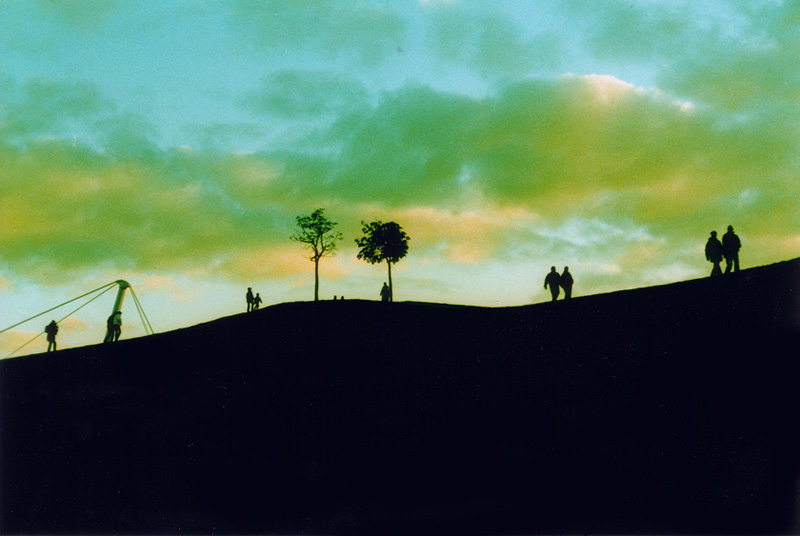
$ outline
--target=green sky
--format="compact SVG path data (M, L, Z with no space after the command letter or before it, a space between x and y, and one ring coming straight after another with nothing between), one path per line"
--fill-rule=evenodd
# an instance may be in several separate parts
M260 291L266 304L313 298L313 265L290 239L295 218L322 206L346 237L336 257L323 259L321 296L377 299L386 270L355 259L362 220L397 221L411 237L409 254L393 271L396 299L498 306L546 301L543 278L551 265L569 266L576 279L575 296L705 276L711 270L702 253L708 232L734 225L743 243L743 267L793 259L800 250L798 159L800 152L800 1L504 1L428 0L343 2L322 0L244 1L6 0L0 4L0 329L115 279L129 280L158 332L243 311L246 287ZM64 322L61 344L72 347L100 340L112 297ZM0 354L5 355L44 328L49 316L0 336ZM128 303L126 336L142 335L132 303ZM41 339L25 351L42 351Z

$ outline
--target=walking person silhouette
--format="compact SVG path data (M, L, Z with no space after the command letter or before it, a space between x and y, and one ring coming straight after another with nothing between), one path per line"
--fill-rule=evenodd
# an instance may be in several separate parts
M722 262L723 254L723 245L717 238L717 231L711 231L710 236L705 247L705 251L706 259L714 265L710 274L712 277L722 275L722 271L719 264Z
M56 351L56 336L58 332L59 328L55 320L51 320L51 322L46 326L44 331L47 335L48 347L47 352Z
M258 310L262 301L258 292L253 300L252 307L252 311Z
M559 283L565 294L564 299L567 300L571 298L572 289L574 282L574 280L566 265L563 272L559 278Z
M741 248L741 242L738 236L734 233L733 226L729 225L726 232L722 238L722 254L725 258L726 264L725 274L730 273L732 268L734 272L739 272L739 251Z
M544 288L547 289L549 285L552 298L552 301L556 301L559 295L560 276L555 267L556 266L552 266L550 271L547 275L544 282Z

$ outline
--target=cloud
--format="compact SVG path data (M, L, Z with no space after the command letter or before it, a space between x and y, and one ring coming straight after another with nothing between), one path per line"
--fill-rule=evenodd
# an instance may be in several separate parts
M440 58L455 64L465 64L484 76L508 76L529 74L532 70L546 68L551 69L557 66L561 46L560 41L554 34L546 32L530 40L525 39L520 28L511 17L494 10L486 10L482 5L478 10L451 3L433 3L430 11L431 19L426 42L432 51Z
M226 148L235 147L243 141L259 140L264 138L266 133L263 126L255 122L241 122L239 123L220 123L184 126L181 130L186 135L204 151L222 151Z
M800 87L800 76L794 67L800 60L800 38L793 23L800 21L800 10L796 2L728 2L711 5L687 2L651 2L625 1L605 2L601 10L585 2L565 1L560 4L569 15L577 16L586 39L583 44L586 51L601 59L616 62L658 65L655 75L659 87L673 94L696 101L737 111L763 107L766 101L793 102Z
M534 206L541 212L561 211L571 203L595 204L599 193L659 180L674 167L684 166L683 159L694 160L703 149L680 137L698 128L697 141L707 144L703 139L710 127L671 101L607 76L565 77L557 80L522 82L505 86L495 97L480 99L440 92L414 85L386 95L376 107L347 116L331 128L330 136L340 147L331 188L345 192L350 199L364 201L374 199L400 206L425 204L449 206L468 195L484 195L496 201ZM675 161L675 150L687 151Z
M91 84L80 82L61 81L44 78L32 78L21 85L10 79L0 80L0 139L18 140L38 135L49 135L68 132L71 126L79 125L83 126L105 113L113 111L113 105L102 97L98 89Z
M741 115L680 100L657 89L641 88L607 74L565 76L497 84L492 94L479 98L410 85L372 97L344 83L335 107L315 106L332 117L331 122L290 149L228 154L214 147L172 148L156 144L157 132L144 118L128 114L111 115L102 96L85 88L75 93L73 108L87 110L95 144L35 135L39 126L16 129L31 135L22 145L0 137L0 237L3 247L2 265L41 281L57 282L69 274L115 269L206 275L239 281L255 276L289 281L305 270L302 254L296 260L288 242L295 216L325 206L347 237L341 255L349 255L361 220L398 221L414 239L413 256L446 265L474 266L500 259L513 263L559 255L598 266L614 265L624 272L645 272L658 265L688 266L709 230L734 223L752 252L790 251L799 224L793 204L798 197L796 136L786 134L792 122L765 113ZM75 116L58 92L14 89L6 108L6 117L22 117L35 94L43 107L40 123L54 129ZM317 90L305 73L284 73L289 80L314 95ZM344 277L350 269L343 259L329 265L330 277Z
M589 52L602 59L623 57L636 61L649 60L683 54L693 46L697 45L702 36L718 30L713 16L717 13L706 6L693 5L683 1L652 2L612 0L604 3L600 6L587 4L578 0L563 0L561 5L565 12L576 19L585 38L585 44Z
M242 99L243 104L253 112L272 114L286 118L303 118L345 113L368 99L368 95L362 84L356 80L341 75L323 71L280 70L272 73L263 79L259 88L251 91Z
M348 3L331 0L298 0L291 2L276 0L239 0L227 3L231 19L240 30L245 40L256 51L280 52L288 50L302 50L329 58L345 55L369 66L378 64L395 53L398 45L402 44L406 30L406 22L396 11L384 4Z
M0 2L0 49L4 50L3 54L20 55L29 55L34 58L58 61L63 70L74 58L64 52L63 45L65 40L96 33L109 21L113 21L115 13L123 3L115 0L93 0L89 2L81 0L31 0L23 2Z
M238 204L236 196L247 197L246 176L230 178L227 187L217 174L231 165L224 157L217 161L208 156L182 154L178 151L164 151L155 158L135 159L103 154L84 147L56 141L27 146L24 150L11 147L1 147L0 172L6 179L0 185L0 238L4 245L3 262L12 265L17 271L53 281L72 271L97 270L110 265L132 269L145 267L178 270L210 265L236 247L248 248L256 243L270 240L276 215ZM233 236L238 246L231 246Z
M397 210L414 206L452 209L487 200L500 206L522 207L547 219L561 220L571 217L609 221L623 217L648 226L680 247L707 225L719 226L732 219L754 229L766 224L788 233L798 225L786 200L796 198L798 186L791 178L797 167L797 142L764 116L737 118L725 112L680 101L655 89L644 89L604 74L526 81L505 85L492 97L476 99L412 85L387 95L374 107L344 119L330 130L341 146L333 180L322 185L333 195L359 202L378 201Z
M25 330L16 329L0 335L0 359L5 359L8 355L24 346L25 350L19 354L29 353L33 351L46 351L46 340L41 331L38 334L41 335L37 340L33 341L37 336L36 332Z
M121 4L115 0L93 0L89 2L82 0L34 0L29 3L34 5L42 11L53 14L59 20L65 22L70 26L89 27L94 27L105 22Z
M537 215L519 208L485 204L481 206L463 210L445 209L436 209L429 206L422 206L393 211L392 215L414 239L413 248L423 257L433 258L440 257L446 261L461 264L474 264L488 261L503 254L504 239L506 235L518 233L538 220Z

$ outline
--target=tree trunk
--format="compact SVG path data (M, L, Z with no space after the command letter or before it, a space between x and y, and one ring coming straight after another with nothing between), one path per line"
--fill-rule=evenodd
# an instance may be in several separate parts
M391 270L391 263L387 258L388 270L388 278L389 288L390 290L389 301L393 301L393 288Z
M315 260L315 279L314 296L314 300L315 302L319 300L318 293L319 295L319 259Z

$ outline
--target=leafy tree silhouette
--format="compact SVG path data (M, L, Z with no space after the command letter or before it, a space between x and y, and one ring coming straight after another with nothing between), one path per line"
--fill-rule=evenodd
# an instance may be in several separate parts
M388 277L390 292L390 300L393 300L393 291L391 269L391 265L406 256L408 249L408 242L410 238L397 223L376 221L368 224L362 221L362 231L365 236L356 240L356 244L360 249L356 257L374 264L386 261L388 266Z
M304 245L304 248L312 252L310 259L315 263L315 276L314 301L319 301L319 260L325 256L332 256L336 249L336 243L342 239L342 234L335 230L337 223L325 216L324 209L318 208L309 216L296 216L297 232L289 238Z

